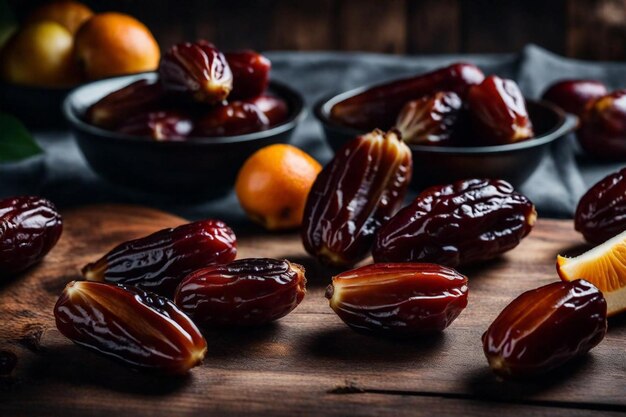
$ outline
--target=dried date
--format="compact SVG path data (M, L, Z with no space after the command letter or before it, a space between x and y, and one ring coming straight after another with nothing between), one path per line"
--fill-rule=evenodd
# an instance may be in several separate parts
M193 122L191 117L179 111L164 110L140 114L128 119L121 124L116 130L121 133L129 135L151 138L157 141L177 141L187 139L193 128Z
M589 154L598 158L610 160L626 160L626 89L616 91L589 102L580 118L580 125L577 134L578 141L584 150Z
M215 106L196 121L193 137L205 137L228 136L238 135L265 130L270 126L269 120L261 110L255 105L247 102L238 101L235 101Z
M248 326L265 324L283 317L293 310L304 299L306 279L303 267L285 260L260 258L258 259L242 259L223 265L217 265L195 271L187 276L181 283L176 292L175 303L197 323L210 326Z
M87 280L133 285L167 296L172 296L178 284L189 272L217 263L228 263L236 257L236 238L233 232L225 223L215 220L203 220L172 228L164 229L148 236L122 243L95 262L87 265L81 270Z
M269 59L254 51L248 50L225 53L226 60L233 74L233 88L228 99L237 100L250 99L261 95L267 88L269 81L269 75L271 68L271 63Z
M608 91L605 85L598 81L592 80L562 80L551 85L544 93L542 97L545 100L553 103L560 107L567 112L580 116L583 112L587 103L591 100L596 99L607 94Z
M369 265L335 275L325 294L332 308L345 323L356 330L399 336L408 336L442 331L452 323L467 305L468 288L467 278L453 269L438 265L425 263L392 263Z
M531 231L536 219L536 212L533 204L524 196L514 191L510 184L501 180L472 179L459 181L449 185L433 186L421 192L410 205L402 209L378 231L373 251L374 261L379 262L431 262L452 267L491 259L515 247Z
M323 262L335 266L345 266L354 264L365 257L371 248L375 232L397 209L402 202L411 178L412 159L410 150L398 137L395 132L384 133L376 130L347 143L321 172L316 179L309 194L305 207L302 229L302 238L305 249Z
M575 215L575 229L581 233L589 243L600 244L626 230L626 167L604 178L587 191L579 201Z
M246 101L256 106L268 119L270 127L283 123L287 120L289 113L289 108L286 102L281 98L265 94Z
M32 196L22 196L0 200L0 277L5 278L23 271L40 261L55 245L61 236L63 225L62 219L55 206L49 201L43 198Z
M207 346L205 340L193 322L170 301L163 297L142 290L136 287L85 281L75 281L68 284L54 307L54 313L57 329L65 336L79 345L139 368L150 369L175 374L182 374L203 361Z
M528 377L548 372L587 352L603 339L607 329L607 304L601 292L589 282L582 280L576 280L569 282L556 282L524 293L514 300L506 307L489 327L482 337L484 352L493 371L502 377Z

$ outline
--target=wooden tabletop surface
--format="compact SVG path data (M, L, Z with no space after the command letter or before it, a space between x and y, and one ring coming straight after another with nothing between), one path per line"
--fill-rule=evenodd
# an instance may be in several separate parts
M480 336L504 306L521 292L557 280L554 263L557 253L575 254L586 248L569 220L540 220L535 229L514 251L479 268L463 270L470 280L469 306L444 333L411 341L389 340L358 334L347 328L331 310L323 294L332 274L305 254L297 234L247 235L239 231L239 257L285 257L307 267L308 291L302 304L291 314L272 325L255 329L204 331L209 347L205 362L181 379L137 372L77 346L61 336L55 327L51 309L66 282L79 278L78 268L122 241L181 223L182 219L150 209L125 206L94 206L66 212L63 238L44 261L26 274L0 286L0 374L0 416L206 416L210 415L333 416L357 415L368 416L520 415L529 416L610 416L626 414L626 316L609 320L609 331L604 341L583 358L550 375L531 381L502 381L491 373L483 356ZM13 369L9 359L14 356L18 359Z

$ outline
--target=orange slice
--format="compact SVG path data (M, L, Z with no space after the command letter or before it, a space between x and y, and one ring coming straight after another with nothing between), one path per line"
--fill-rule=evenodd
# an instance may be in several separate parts
M626 232L623 232L602 244L574 258L569 258L558 255L557 260L557 271L562 280L567 281L578 279L584 279L590 282L603 292L607 303L607 312L609 316L626 311Z

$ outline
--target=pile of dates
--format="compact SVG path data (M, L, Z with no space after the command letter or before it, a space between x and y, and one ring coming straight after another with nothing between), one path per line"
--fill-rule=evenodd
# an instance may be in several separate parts
M347 143L317 177L307 200L302 231L303 244L307 251L321 262L337 268L349 267L361 261L371 252L375 263L335 275L325 293L331 307L346 324L357 331L397 337L410 337L445 330L459 315L468 304L468 278L453 268L488 261L516 247L533 228L537 215L533 204L504 180L469 179L450 184L430 187L423 191L408 205L400 210L410 180L412 163L410 151L394 129L387 133L375 130ZM607 326L607 305L603 294L592 284L583 280L554 283L523 294L506 307L483 335L484 352L493 371L504 377L522 377L545 373L587 352L603 339Z
M559 106L566 111L579 117L579 124L576 134L581 147L590 155L597 158L612 160L626 160L626 90L622 89L610 92L603 83L593 80L576 80L561 80L551 85L544 93L542 98Z
M256 52L248 50L226 53L222 53L211 43L201 40L194 43L186 42L172 46L162 57L158 70L157 81L139 80L109 94L87 109L85 116L87 122L102 128L129 135L147 137L161 141L178 141L196 137L213 137L239 135L264 130L287 121L289 111L287 103L281 98L267 93L271 63L267 58Z
M456 63L449 66L421 75L376 86L342 101L332 107L330 117L334 122L366 131L376 128L387 129L395 127L404 141L410 144L437 146L485 146L511 144L529 139L534 136L533 126L528 114L525 100L517 84L513 81L493 75L486 77L477 66L465 63Z

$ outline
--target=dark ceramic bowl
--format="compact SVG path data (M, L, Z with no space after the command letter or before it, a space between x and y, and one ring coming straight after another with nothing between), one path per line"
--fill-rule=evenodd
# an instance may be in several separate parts
M527 107L536 135L533 139L513 144L494 146L468 147L446 147L415 145L410 145L413 158L413 174L412 187L419 189L436 184L443 184L466 178L497 178L506 180L515 186L519 186L526 181L539 165L545 152L549 149L550 145L564 136L575 128L577 121L576 117L563 112L560 108L543 101L527 100ZM364 132L354 128L344 126L333 121L329 117L331 108L337 103L361 92L370 87L363 87L321 100L316 105L314 111L317 118L322 124L327 142L334 151L340 149L343 144Z
M0 81L0 110L16 117L29 128L62 128L66 127L66 122L62 114L61 109L63 101L72 88L50 88L18 85Z
M287 121L267 130L234 136L195 138L184 141L155 141L151 139L123 134L103 129L85 122L82 117L87 108L104 96L139 79L156 79L156 73L145 73L136 75L118 77L92 82L74 90L67 96L62 109L81 150L92 169L110 182L140 190L188 200L208 199L218 197L232 189L238 170L246 159L258 149L271 144L288 142L294 130L304 115L303 100L300 94L283 84L274 81L270 82L269 92L287 101L290 111Z

